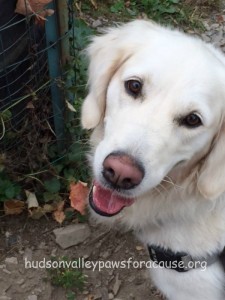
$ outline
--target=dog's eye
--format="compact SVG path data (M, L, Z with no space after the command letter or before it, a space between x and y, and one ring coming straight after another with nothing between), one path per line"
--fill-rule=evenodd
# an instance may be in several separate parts
M201 126L202 124L201 118L195 113L192 113L188 115L184 118L182 118L180 124L189 128L195 128Z
M132 95L134 97L136 97L140 95L142 88L142 83L139 81L135 79L132 79L125 82L125 87L128 93Z

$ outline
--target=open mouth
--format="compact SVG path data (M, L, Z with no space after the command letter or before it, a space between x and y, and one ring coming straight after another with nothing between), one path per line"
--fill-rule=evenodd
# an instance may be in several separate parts
M95 182L94 183L90 192L89 197L89 201L90 205L94 211L100 215L109 217L113 216L117 214L125 207L132 205L134 202L134 198L128 198L121 196L114 190L106 189L102 187L99 183Z

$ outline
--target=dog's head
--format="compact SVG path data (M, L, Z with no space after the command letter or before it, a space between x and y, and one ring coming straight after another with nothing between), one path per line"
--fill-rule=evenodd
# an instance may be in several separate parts
M102 215L109 216L119 213L124 207L131 205L139 197L159 185L169 173L176 178L176 170L184 168L185 173L189 166L199 165L196 187L205 198L214 199L221 195L225 190L225 131L224 127L225 89L225 61L221 53L198 39L184 34L180 32L167 29L146 21L134 21L118 28L112 29L99 37L95 37L87 50L90 58L89 79L89 93L83 104L82 111L82 123L84 128L95 130L92 137L93 151L93 169L95 180L90 202L95 211Z

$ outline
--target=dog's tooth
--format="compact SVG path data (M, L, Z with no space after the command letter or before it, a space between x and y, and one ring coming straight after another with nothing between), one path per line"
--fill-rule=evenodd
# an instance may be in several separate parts
M94 184L93 186L93 192L94 194L97 188Z

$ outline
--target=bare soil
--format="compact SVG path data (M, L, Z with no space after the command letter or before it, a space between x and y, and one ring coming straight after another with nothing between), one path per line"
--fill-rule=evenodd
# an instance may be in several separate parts
M33 220L24 215L20 216L6 217L1 217L0 236L0 300L33 300L37 299L44 300L67 300L67 290L52 285L50 281L49 272L43 268L25 268L25 257L27 261L42 262L44 259L49 260L51 256L55 256L59 257L63 256L72 259L84 257L86 261L123 261L132 258L132 261L145 261L149 259L147 251L135 238L131 232L127 232L123 233L94 225L90 226L92 234L90 238L83 243L65 250L62 249L56 244L53 229L60 227L55 221L44 218L40 220ZM131 300L140 300L145 299L154 300L161 299L149 278L146 269L142 268L140 269L131 267L130 269L126 268L121 269L106 268L100 270L83 269L83 273L87 276L83 292L78 292L76 300L90 300L99 299L106 300L110 299ZM8 262L11 258L12 262Z

